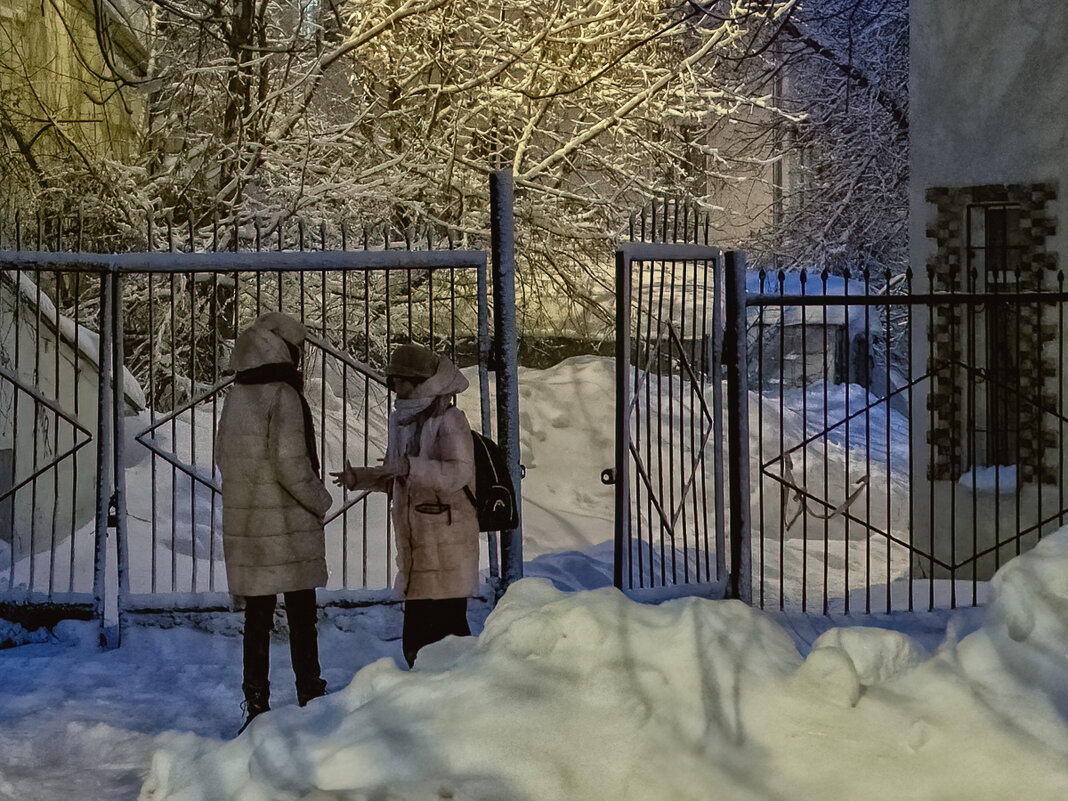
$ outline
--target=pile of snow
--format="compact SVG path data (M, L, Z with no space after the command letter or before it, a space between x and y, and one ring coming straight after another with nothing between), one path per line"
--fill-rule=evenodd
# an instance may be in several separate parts
M514 584L490 615L479 638L452 638L423 651L414 671L402 671L392 659L379 660L359 672L348 687L301 708L290 706L259 717L244 735L225 743L180 731L162 734L141 794L142 801L197 801L211 799L517 799L838 799L1061 799L1068 793L1068 588L1068 529L1063 529L1005 567L994 580L995 598L981 627L956 642L951 635L933 655L904 633L873 628L834 628L815 641L805 657L775 618L736 602L678 598L655 606L637 604L611 588L567 594L536 578Z
M572 357L544 371L521 367L518 372L520 421L520 453L527 474L523 482L523 508L524 556L528 559L555 552L586 549L613 539L614 489L601 483L601 471L614 465L615 360L593 356ZM479 419L476 373L465 370L474 388L458 396L457 402L476 426Z
M19 624L4 620L0 620L0 649L12 648L31 643L43 643L52 641L54 637L44 628L28 630Z

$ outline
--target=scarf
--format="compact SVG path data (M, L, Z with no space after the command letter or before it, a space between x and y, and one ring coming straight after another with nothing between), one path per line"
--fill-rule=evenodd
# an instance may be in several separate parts
M237 371L235 379L237 384L253 385L279 382L289 384L298 392L302 406L305 446L315 474L319 477L321 468L316 446L312 415L309 405L303 393L303 376L293 363L282 362L261 365L252 369Z
M407 456L418 455L419 447L419 432L437 398L396 398L394 402L394 413L390 418L389 442L393 447L395 454Z

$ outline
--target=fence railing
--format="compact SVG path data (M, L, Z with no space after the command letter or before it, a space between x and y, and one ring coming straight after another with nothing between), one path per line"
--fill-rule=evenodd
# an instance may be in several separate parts
M633 224L630 238L643 242L640 259L617 260L618 296L633 320L671 319L670 331L702 331L688 340L634 328L617 333L617 362L632 377L616 436L625 443L645 442L646 453L630 454L634 474L616 507L620 565L632 564L635 533L647 542L643 566L670 564L692 549L674 525L672 488L688 488L686 465L704 459L710 493L730 498L728 505L694 504L687 536L706 530L729 531L729 541L709 549L710 564L727 563L730 593L764 607L870 612L983 603L996 569L1066 521L1065 495L1065 293L1062 273L1025 278L994 268L951 289L932 274L916 289L913 273L832 275L826 272L746 270L740 258L718 275L722 290L701 280L697 290L685 284L705 271L699 254L683 252L709 237L701 215L674 203L651 206ZM617 573L618 586L686 585L702 580L696 571L670 570L637 578ZM725 421L725 435L687 452L685 444L715 421ZM677 447L685 458L659 472L654 455ZM727 470L715 470L716 448L726 445ZM722 335L722 347L710 341L704 327ZM636 253L633 240L619 254Z
M913 292L912 275L851 278L801 274L756 275L757 284L747 298L747 350L751 387L760 395L749 404L757 437L751 445L757 476L753 543L756 579L760 604L865 611L944 607L981 603L996 569L1064 522L1064 372L1063 278L1052 287L993 292Z
M301 231L293 251L282 231L274 244L255 236L250 251L178 251L174 230L167 233L163 251L111 254L37 250L0 250L0 418L0 602L8 607L111 620L139 611L216 608L228 603L221 547L220 483L212 455L218 417L232 381L228 358L237 334L265 310L281 310L301 320L310 331L303 370L324 472L351 461L372 464L384 455L390 397L382 373L393 344L416 341L439 350L471 372L474 391L461 401L473 423L511 449L518 471L518 444L506 441L516 416L514 332L501 323L514 299L513 262L497 257L491 277L486 250L418 249L435 241L408 241L398 248L366 231L357 249L328 250L325 235L313 250ZM386 498L330 488L338 496L327 518L328 596L346 602L388 600L394 557ZM522 576L518 531L505 533L504 565L496 534L489 535L484 566L494 581ZM492 430L491 370L495 370L497 432ZM510 231L510 208L502 208L494 230ZM340 246L352 244L341 228Z

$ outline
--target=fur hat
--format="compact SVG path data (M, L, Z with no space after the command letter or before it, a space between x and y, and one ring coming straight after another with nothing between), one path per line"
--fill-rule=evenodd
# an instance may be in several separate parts
M426 348L415 344L403 344L398 346L393 350L390 361L386 369L386 376L399 376L424 379L434 376L438 368L440 359L438 355Z

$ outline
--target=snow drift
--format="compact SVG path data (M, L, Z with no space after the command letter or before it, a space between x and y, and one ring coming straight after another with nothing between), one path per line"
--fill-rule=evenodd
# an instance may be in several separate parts
M651 606L636 603L610 588L567 594L542 579L523 579L506 592L478 638L450 639L425 650L411 673L384 658L361 670L348 687L302 708L283 707L258 718L244 735L226 743L178 732L161 735L141 801L422 799L797 799L1060 799L1068 792L1068 688L1068 529L1063 529L1003 568L994 581L995 598L981 627L957 642L951 634L933 656L905 634L874 628L838 628L825 633L804 659L785 630L769 615L735 602L686 598Z

